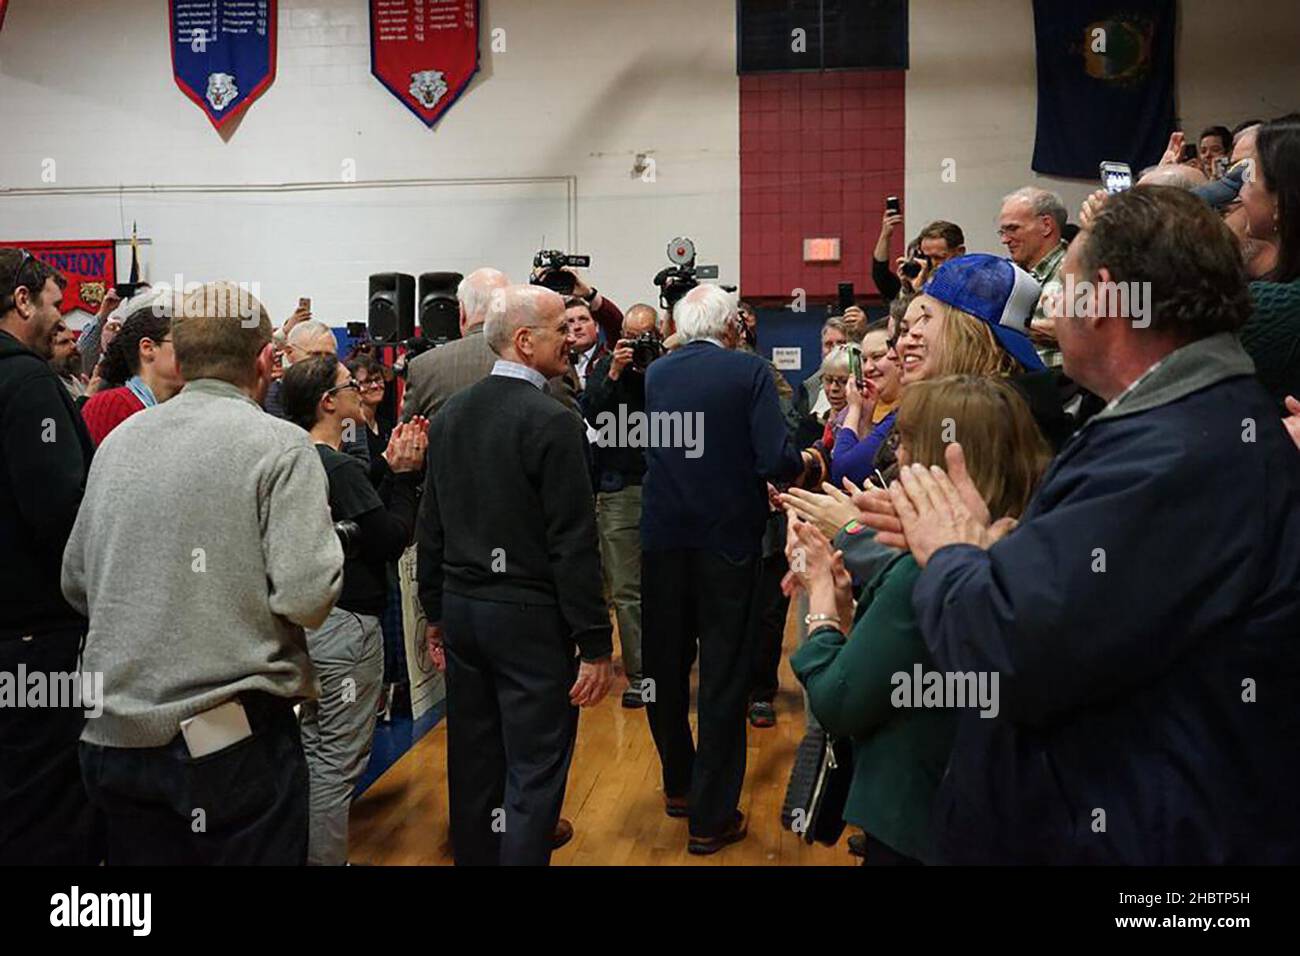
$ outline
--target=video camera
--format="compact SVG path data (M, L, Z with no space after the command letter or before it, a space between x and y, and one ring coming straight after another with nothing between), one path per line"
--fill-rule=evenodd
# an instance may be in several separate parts
M557 250L541 250L534 255L533 265L535 270L540 270L532 280L531 284L542 286L565 296L572 295L576 282L576 276L563 270L567 267L586 268L590 267L590 256L582 255L573 255Z
M696 250L692 240L685 237L677 237L668 244L667 253L672 265L660 271L654 278L654 284L660 288L660 302L664 309L671 310L684 295L699 284L699 279L717 279L719 274L717 265L705 266L695 266Z

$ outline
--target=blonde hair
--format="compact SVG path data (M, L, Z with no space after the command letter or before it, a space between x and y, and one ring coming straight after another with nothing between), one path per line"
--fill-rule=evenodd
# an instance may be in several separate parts
M984 376L1004 378L1022 372L1022 367L1000 344L988 324L967 312L940 302L945 319L943 335L944 346L940 354L940 368L936 374L941 376L960 375Z
M255 363L259 354L272 339L271 319L262 303L245 289L231 282L222 281L207 284L197 289L176 296L171 331L176 358L186 379L212 378L243 386L251 385L256 379Z
M904 388L896 424L910 461L926 466L944 466L944 449L951 440L961 444L969 474L994 519L1007 516L1018 517L1023 513L1052 455L1022 395L1004 379L984 376L958 375L916 382Z

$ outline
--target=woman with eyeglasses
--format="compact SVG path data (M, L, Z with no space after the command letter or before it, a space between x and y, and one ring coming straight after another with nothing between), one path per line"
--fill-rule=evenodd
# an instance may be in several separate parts
M413 539L417 497L427 440L425 428L415 422L398 425L384 453L390 473L378 489L371 485L365 464L343 450L345 431L365 420L360 385L335 355L299 360L284 372L281 395L287 419L307 431L319 454L328 483L328 505L345 547L342 592L322 626L307 632L307 649L320 682L320 698L302 704L300 726L309 775L309 816L308 863L315 865L342 865L347 861L348 816L353 790L368 762L384 670L380 616L388 600L388 563L396 560Z
M365 435L369 453L371 483L378 487L389 472L387 462L383 456L393 429L391 424L381 420L381 409L386 393L386 384L381 363L372 356L360 353L346 362L346 367L358 385L364 419Z
M160 296L135 308L105 349L97 368L102 385L82 407L82 415L95 446L99 446L110 432L132 415L166 401L178 393L185 383L177 364L171 336L171 302Z

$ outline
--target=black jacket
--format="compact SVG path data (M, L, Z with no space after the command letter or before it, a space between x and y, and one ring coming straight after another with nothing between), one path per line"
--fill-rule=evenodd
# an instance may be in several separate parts
M610 426L610 435L616 426L620 406L624 406L628 413L645 411L645 374L627 366L616 380L608 378L613 354L607 353L592 362L587 373L586 387L581 397L582 410L588 423L599 432L603 422ZM641 484L646 468L644 452L638 448L619 447L615 442L607 446L595 445L592 450L597 491L615 491L627 486Z
M5 592L0 603L0 639L84 625L86 621L64 600L60 587L62 555L82 498L93 451L91 439L69 393L47 362L8 333L0 331L0 503L0 577Z
M430 623L443 620L443 591L474 599L558 607L585 661L607 657L612 651L612 628L603 596L598 537L581 418L527 381L492 374L450 398L430 423L425 492L417 524L419 599Z

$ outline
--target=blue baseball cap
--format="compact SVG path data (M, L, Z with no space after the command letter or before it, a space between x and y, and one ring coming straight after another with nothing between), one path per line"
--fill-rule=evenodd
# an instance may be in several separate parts
M999 344L1028 371L1039 371L1045 368L1026 332L1043 288L1034 277L1008 259L986 254L972 253L948 260L934 274L924 288L924 293L950 306L972 315L989 325Z

